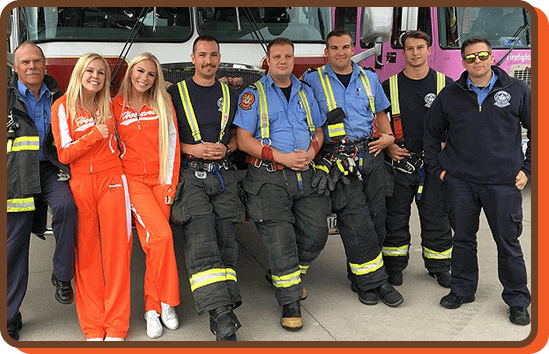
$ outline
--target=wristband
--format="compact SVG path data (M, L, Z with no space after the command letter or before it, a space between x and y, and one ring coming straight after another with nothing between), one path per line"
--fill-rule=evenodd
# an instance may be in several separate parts
M273 151L271 147L267 145L264 145L261 152L261 159L264 160L272 162L274 162Z

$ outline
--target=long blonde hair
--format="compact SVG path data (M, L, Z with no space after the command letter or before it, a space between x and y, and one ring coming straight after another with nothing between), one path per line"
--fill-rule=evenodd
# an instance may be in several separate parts
M123 96L125 106L130 100L132 91L131 74L137 64L145 59L155 63L157 73L153 84L145 93L146 100L152 109L158 114L159 124L159 182L164 185L168 179L169 141L169 123L173 124L173 108L170 97L166 90L165 83L160 64L157 58L152 53L144 52L132 59L127 70L120 89Z
M67 98L66 102L67 106L67 110L70 116L75 117L83 107L82 86L82 78L87 67L94 60L99 59L104 63L106 68L105 73L105 82L102 89L94 95L94 103L98 108L100 116L97 122L104 125L110 116L110 91L109 87L111 78L111 73L108 65L106 61L101 55L94 53L88 53L79 58L72 72L66 94ZM95 112L90 112L91 114L95 116Z

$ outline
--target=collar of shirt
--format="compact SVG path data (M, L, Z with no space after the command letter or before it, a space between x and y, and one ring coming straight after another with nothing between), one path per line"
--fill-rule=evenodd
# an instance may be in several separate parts
M302 86L302 82L298 79L292 74L291 74L292 90L291 96L293 96ZM264 85L272 89L277 85L272 78L270 74L264 76Z
M29 97L33 97L37 102L44 96L49 99L51 93L49 89L47 87L43 81L39 92L39 98L36 100L36 97L35 97L33 92L19 80L17 81L18 89L18 90L21 96L27 99L31 98Z
M473 84L469 77L467 77L467 87L473 91L477 94L478 100L479 105L481 105L484 100L488 95L494 86L498 78L497 73L496 75L494 71L492 71L492 76L488 85L483 88L482 89Z
M357 78L360 74L361 70L359 66L355 63L351 62L352 69L353 69L350 81L349 80L350 83ZM334 79L335 79L339 82L337 75L333 70L329 63L325 65L325 72Z

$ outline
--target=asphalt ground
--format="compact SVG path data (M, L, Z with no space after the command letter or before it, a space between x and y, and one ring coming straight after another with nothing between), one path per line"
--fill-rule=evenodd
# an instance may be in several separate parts
M331 234L325 248L302 280L308 292L308 298L302 302L303 330L289 333L280 326L281 309L276 303L273 287L263 279L268 267L262 244L251 221L238 225L240 250L237 271L243 302L242 306L235 311L243 326L237 333L238 341L268 341L257 346L288 346L297 345L296 341L303 341L315 346L349 346L335 341L353 341L353 347L368 347L415 346L420 341L427 346L452 346L464 342L486 346L521 347L527 345L535 336L530 337L532 325L520 326L509 323L506 304L501 299L502 287L498 279L496 247L486 220L482 215L478 239L478 252L480 272L479 286L475 301L455 310L449 310L440 306L439 300L450 291L439 286L424 268L421 252L417 210L414 205L411 220L412 241L410 263L404 274L404 285L397 287L406 300L400 307L392 308L380 303L374 306L362 305L350 288L346 275L345 255L340 237ZM54 298L54 289L50 280L54 238L50 236L44 241L33 236L31 244L29 288L21 309L23 326L17 346L63 347L67 346L84 347L89 345L81 331L74 305L61 305ZM213 341L216 337L210 333L208 316L198 316L191 293L182 250L180 227L174 226L175 251L179 268L181 304L176 309L181 323L180 328L174 331L166 329L160 339L152 340L146 336L146 324L144 317L143 281L145 268L145 257L135 233L133 243L131 287L132 304L130 328L126 342L141 341L140 346L146 347L163 346L169 343L170 347L196 346L195 341ZM532 259L532 219L530 186L523 192L524 226L521 238L531 289ZM535 306L530 309L534 323L538 321ZM240 344L249 347L255 344Z

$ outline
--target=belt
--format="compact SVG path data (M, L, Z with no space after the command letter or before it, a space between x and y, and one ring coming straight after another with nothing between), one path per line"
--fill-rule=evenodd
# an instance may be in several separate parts
M248 155L246 158L246 163L250 164L257 168L261 168L263 165L266 169L266 170L270 172L279 171L284 170L285 166L281 164L264 160Z
M202 171L206 172L211 173L215 168L228 170L231 168L231 164L228 159L224 159L219 161L215 161L207 162L202 159L185 159L183 163L183 167L192 169L198 171Z

